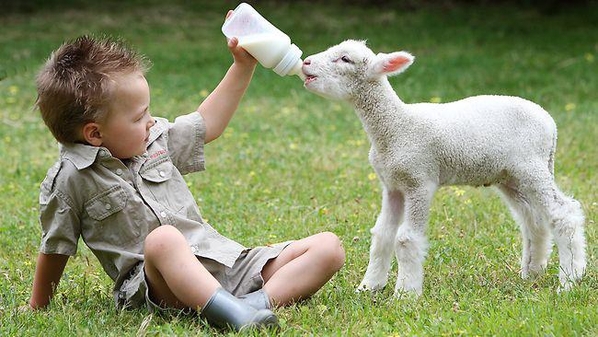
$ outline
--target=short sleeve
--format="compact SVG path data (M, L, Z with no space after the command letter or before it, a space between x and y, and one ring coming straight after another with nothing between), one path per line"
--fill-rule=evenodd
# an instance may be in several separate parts
M40 252L47 254L75 255L79 238L81 233L79 217L68 202L69 198L59 190L52 189L52 182L58 172L57 168L53 167L49 172L44 181L40 193L40 222L42 229L42 236L40 248Z
M170 125L168 135L168 147L173 164L174 164L182 174L205 170L204 148L205 134L206 130L203 118L197 111L177 118Z

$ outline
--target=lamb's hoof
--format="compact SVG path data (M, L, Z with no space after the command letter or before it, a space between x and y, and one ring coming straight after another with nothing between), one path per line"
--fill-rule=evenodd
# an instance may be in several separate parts
M540 267L534 268L528 268L522 269L521 274L520 274L522 279L527 280L533 281L537 279L541 276L545 274L545 272L546 268L541 266Z
M415 299L421 296L423 292L421 288L418 289L414 288L404 289L406 288L396 287L394 293L394 297L398 299Z
M362 281L362 283L357 287L355 291L356 293L365 292L375 292L380 290L384 288L385 286L385 284L376 284L372 285L364 281Z
M543 274L544 276L544 272L540 271L536 271L536 272L521 273L521 278L526 281L532 281L530 282L537 281Z
M559 277L560 286L557 290L558 293L565 292L571 290L577 283L581 282L583 275L585 271L585 263L583 266L572 272L566 273L561 270Z
M362 285L361 284L356 288L355 292L357 293L368 292L373 290L367 287L368 286Z
M395 299L400 300L405 300L409 301L410 300L414 300L418 299L421 295L422 294L414 291L395 291L393 295Z
M561 282L560 286L557 289L557 293L565 293L573 289L575 285L578 282L576 282L572 280L568 280L564 282Z

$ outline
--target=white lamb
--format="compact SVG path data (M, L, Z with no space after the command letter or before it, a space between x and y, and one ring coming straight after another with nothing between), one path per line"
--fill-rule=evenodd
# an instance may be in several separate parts
M586 266L583 211L577 201L564 195L555 184L553 172L557 133L554 121L546 111L536 104L518 97L498 96L476 96L449 103L439 104L428 103L406 104L396 95L387 78L403 71L413 63L415 57L403 51L388 54L372 52L363 41L348 40L304 60L305 87L310 91L328 98L347 101L353 105L371 142L369 160L383 185L381 211L373 228L369 265L358 290L376 290L385 286L390 268L393 247L399 264L395 295L405 292L421 295L423 279L423 264L428 246L425 234L433 194L441 186L450 185L495 186L509 207L522 232L523 250L521 262L521 277L526 278L535 276L545 270L552 246L551 240L554 236L560 259L560 289L567 290L582 277Z

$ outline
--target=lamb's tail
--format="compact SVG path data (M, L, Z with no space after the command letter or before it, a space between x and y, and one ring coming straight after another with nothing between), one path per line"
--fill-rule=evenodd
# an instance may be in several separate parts
M555 159L557 143L558 135L558 129L556 124L554 120L547 111L544 110L545 114L549 120L548 123L548 131L551 138L551 146L549 151L548 162L548 170L554 179L554 173Z
M538 128L538 135L540 135L542 144L541 150L542 156L542 160L547 160L547 167L548 171L554 179L554 171L556 151L558 135L558 129L555 121L552 117L549 112L534 102L526 101L532 104L526 110L533 114L532 120Z
M552 145L549 156L548 161L548 169L551 175L554 177L554 172L555 158L557 142L557 133L556 128L552 139Z

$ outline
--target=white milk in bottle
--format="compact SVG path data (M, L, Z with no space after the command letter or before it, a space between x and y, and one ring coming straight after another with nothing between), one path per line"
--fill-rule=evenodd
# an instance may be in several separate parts
M241 3L226 20L222 27L222 31L228 38L237 37L239 41L239 45L257 59L260 64L266 68L272 68L274 72L281 76L292 75L299 75L303 80L304 76L301 70L302 62L301 58L302 52L296 45L291 43L291 39L285 34L260 15L253 7L246 3Z

